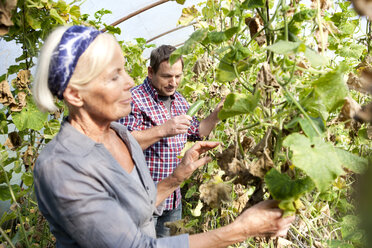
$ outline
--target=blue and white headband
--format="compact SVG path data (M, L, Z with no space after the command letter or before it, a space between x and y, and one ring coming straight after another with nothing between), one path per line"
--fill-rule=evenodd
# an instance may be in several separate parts
M49 69L48 82L48 86L53 95L57 96L59 99L63 99L63 94L74 71L77 64L79 58L98 35L103 33L92 27L80 26L72 26L64 32L59 44L54 51L51 58Z

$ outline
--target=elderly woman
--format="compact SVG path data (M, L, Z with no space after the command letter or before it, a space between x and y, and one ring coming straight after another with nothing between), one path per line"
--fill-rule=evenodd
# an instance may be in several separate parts
M281 218L282 213L274 201L262 202L242 213L233 223L219 229L196 235L185 235L156 239L152 216L159 204L199 167L211 160L207 157L199 158L202 153L217 146L218 142L199 142L187 151L182 161L172 175L160 182L155 186L150 176L143 153L139 145L126 128L114 121L130 113L131 94L130 90L134 83L123 67L125 63L120 46L112 35L100 32L93 28L81 26L59 27L49 37L45 43L38 61L38 65L33 92L35 100L41 110L53 112L57 109L54 103L54 96L64 100L69 110L69 115L63 122L57 136L49 142L40 154L34 169L36 195L40 210L50 224L50 228L57 240L57 247L222 247L245 240L248 236L269 235L274 236L285 235L294 218Z

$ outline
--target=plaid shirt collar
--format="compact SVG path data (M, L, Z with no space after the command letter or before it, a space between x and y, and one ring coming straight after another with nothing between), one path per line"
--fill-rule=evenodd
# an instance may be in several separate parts
M151 79L147 77L146 78L144 81L144 85L143 83L144 89L156 102L159 102L159 95L157 91L152 84ZM175 98L174 94L170 96L173 101Z

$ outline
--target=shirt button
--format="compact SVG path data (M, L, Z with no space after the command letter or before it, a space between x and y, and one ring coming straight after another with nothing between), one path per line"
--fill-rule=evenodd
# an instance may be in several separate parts
M151 200L150 203L153 204L153 200Z
M149 221L152 222L153 218L151 217Z
M149 188L150 187L146 186L146 190L149 190Z

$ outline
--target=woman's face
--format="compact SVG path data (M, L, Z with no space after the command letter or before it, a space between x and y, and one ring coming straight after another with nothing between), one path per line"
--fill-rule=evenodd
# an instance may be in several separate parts
M82 108L95 120L109 121L109 122L117 120L129 114L131 110L131 94L129 90L134 86L133 80L124 69L124 58L120 46L115 43L115 52L113 57L109 64L99 76L86 85L80 93L84 102Z

